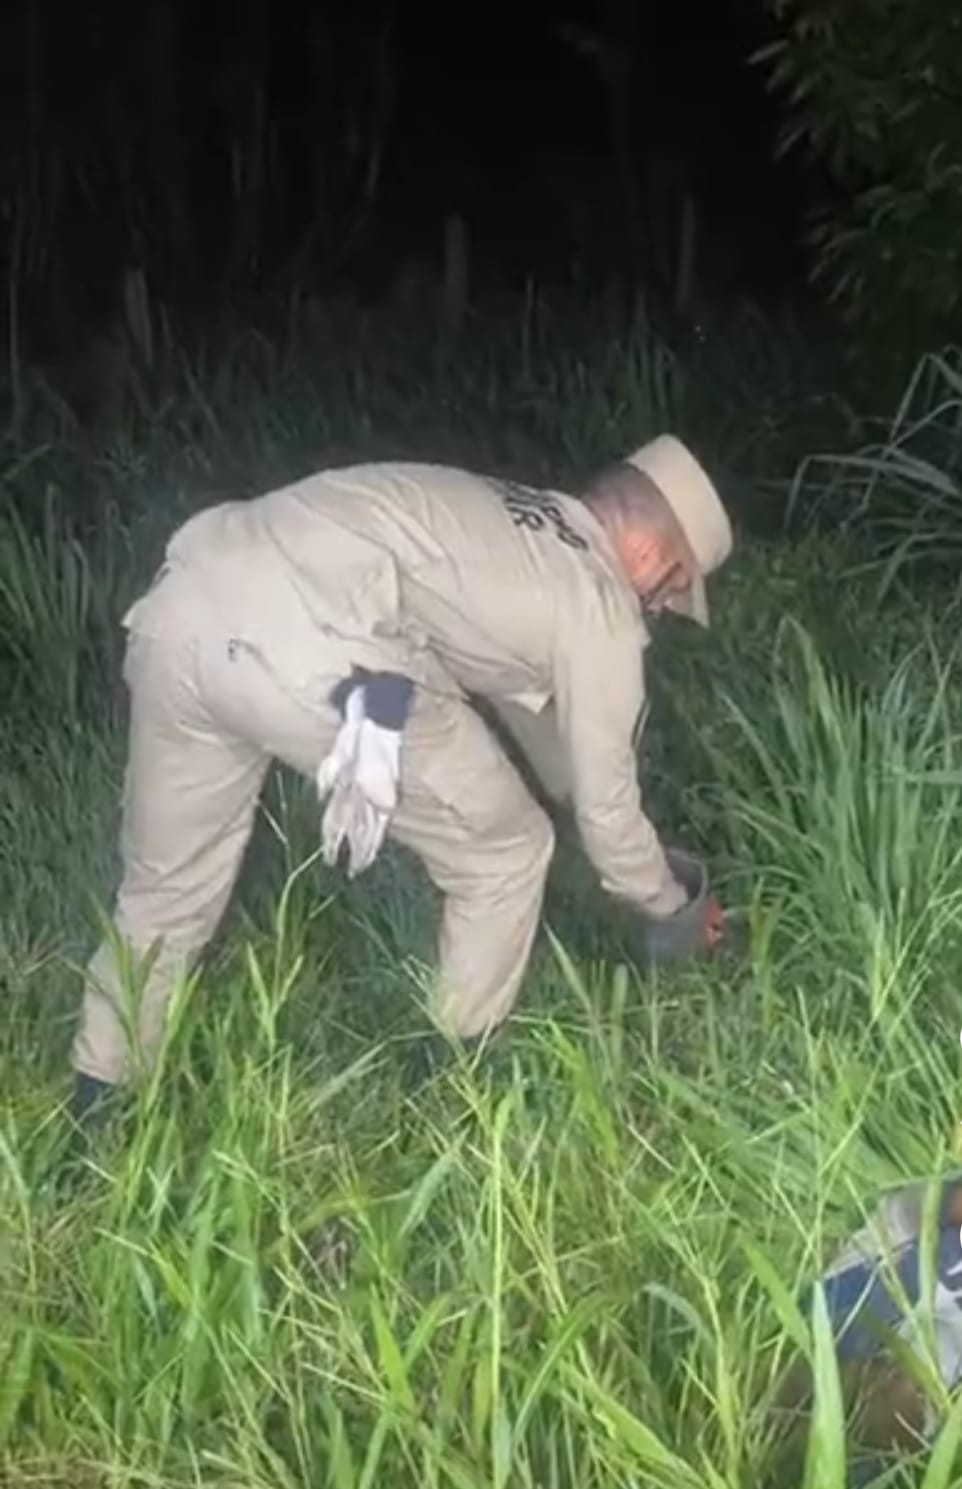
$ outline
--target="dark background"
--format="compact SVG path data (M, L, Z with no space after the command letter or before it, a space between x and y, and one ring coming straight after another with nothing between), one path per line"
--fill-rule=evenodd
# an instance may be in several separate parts
M18 338L41 348L70 334L67 327L116 315L121 271L136 264L170 312L202 318L215 302L235 304L294 289L374 300L389 296L412 259L441 263L445 219L453 212L464 218L474 294L556 283L627 284L670 313L678 298L673 284L683 203L694 204L696 299L715 303L746 295L776 301L799 293L805 281L804 226L818 184L799 160L775 161L778 108L750 55L772 35L764 8L753 0L531 4L498 2L440 11L423 4L366 0L340 7L297 0L140 0L122 7L110 0L17 0L0 17L4 111L0 156L7 316L15 304ZM681 310L696 314L690 294Z

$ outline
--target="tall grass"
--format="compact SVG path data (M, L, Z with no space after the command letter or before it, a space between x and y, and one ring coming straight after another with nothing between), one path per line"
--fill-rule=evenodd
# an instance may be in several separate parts
M217 323L169 348L149 388L135 382L100 396L121 415L88 428L64 401L24 393L21 423L6 423L7 485L18 501L32 508L44 489L66 493L72 513L100 518L106 500L115 500L127 517L161 507L163 522L198 488L209 499L224 491L257 489L325 461L407 457L453 460L546 480L575 479L668 424L683 424L694 443L704 447L743 511L780 516L784 501L768 488L813 448L849 440L858 419L843 397L825 390L835 357L834 343L819 344L788 318L776 326L745 309L718 316L705 341L686 349L669 346L655 336L643 310L616 293L590 298L532 288L523 302L480 304L458 344L448 344L430 320L412 325L378 309L307 296L267 307L257 328Z
M845 528L870 532L879 562L884 563L888 580L908 566L957 569L962 531L959 515L962 504L962 361L958 347L925 357L918 363L892 420L883 425L875 441L850 454L812 455L800 465L789 497L792 510L803 506L808 518L837 520Z
M109 894L123 742L115 625L175 517L259 449L264 469L325 448L324 412L285 402L283 378L252 424L245 374L220 371L92 477L123 511L97 528L43 503L43 456L12 471L19 504L0 529L0 663L10 681L0 734L0 980L6 1009L0 1032L0 1477L9 1485L170 1485L598 1489L620 1486L841 1489L855 1464L824 1314L803 1315L796 1299L881 1189L944 1171L956 1157L962 832L953 608L942 595L880 589L854 548L813 536L789 549L748 543L720 592L710 640L666 629L655 644L656 698L646 778L664 831L708 852L729 911L731 945L716 964L643 978L604 931L603 908L583 860L564 848L546 907L546 927L509 1040L480 1065L462 1062L414 1095L401 1079L432 947L434 904L418 865L398 851L350 887L317 865L310 793L282 775L273 782L231 920L203 969L180 991L159 1072L108 1134L87 1184L67 1194L54 1183L77 973ZM664 415L646 365L605 371L564 358L542 385L545 452L560 465L649 433ZM956 1482L957 1408L936 1450L893 1465L885 1482L945 1489ZM810 1429L787 1437L779 1404L784 1375L799 1352L812 1360L818 1389ZM510 384L492 380L486 428L466 448L511 462ZM375 382L342 410L404 406L402 393ZM451 407L477 407L478 368L451 389ZM89 473L89 456L54 452Z

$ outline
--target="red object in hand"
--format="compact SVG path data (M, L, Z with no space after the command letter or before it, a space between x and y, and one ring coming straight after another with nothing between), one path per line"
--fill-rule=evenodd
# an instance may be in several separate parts
M713 897L706 903L705 916L705 923L706 943L709 950L715 950L722 940L724 935L724 911L718 900Z

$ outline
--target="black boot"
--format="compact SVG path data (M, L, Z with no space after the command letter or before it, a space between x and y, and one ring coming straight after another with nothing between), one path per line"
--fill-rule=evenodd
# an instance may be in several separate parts
M461 1055L470 1061L485 1041L481 1035L455 1040L448 1040L435 1031L418 1039L411 1049L408 1059L404 1083L409 1092L418 1090L446 1069Z
M110 1104L110 1100L116 1090L115 1086L83 1073L78 1073L75 1078L75 1084L70 1106L70 1114L75 1126L89 1131L104 1121Z
M91 1140L95 1132L103 1127L116 1103L117 1088L85 1073L77 1073L69 1106L70 1132L62 1159L59 1183L69 1189L86 1167L86 1160L90 1157Z

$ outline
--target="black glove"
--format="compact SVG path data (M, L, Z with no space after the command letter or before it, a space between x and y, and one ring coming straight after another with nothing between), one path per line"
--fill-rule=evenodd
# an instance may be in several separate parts
M645 949L650 963L659 964L677 961L710 949L712 945L712 928L714 917L721 912L710 897L707 869L699 859L678 850L668 849L665 854L673 874L688 892L688 903L667 919L643 918Z

